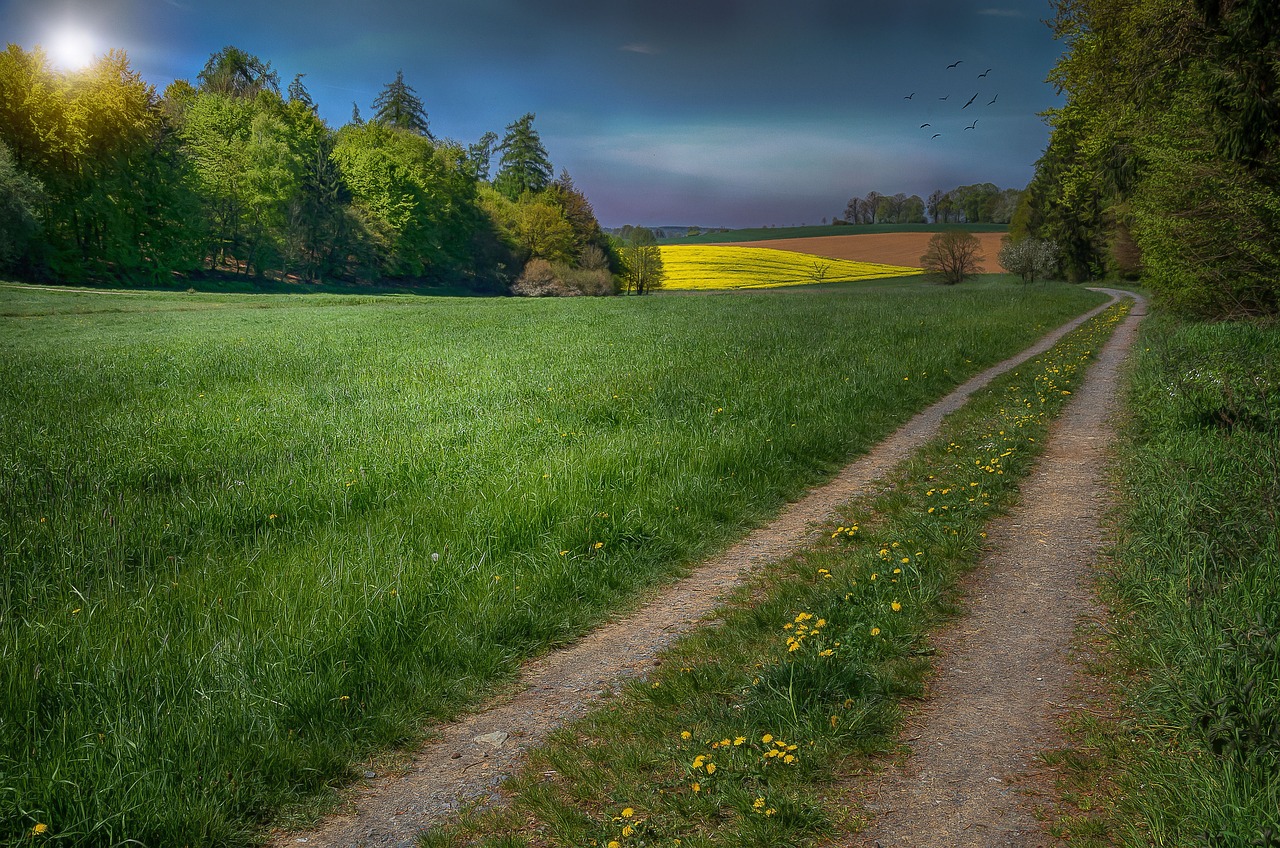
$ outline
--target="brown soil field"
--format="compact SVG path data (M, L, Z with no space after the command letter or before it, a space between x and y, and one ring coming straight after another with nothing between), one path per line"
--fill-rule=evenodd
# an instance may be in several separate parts
M810 254L829 258L871 262L917 268L933 233L910 233L862 234L829 236L734 243L734 246L764 247ZM982 271L1006 272L997 259L1004 233L975 233L982 246Z

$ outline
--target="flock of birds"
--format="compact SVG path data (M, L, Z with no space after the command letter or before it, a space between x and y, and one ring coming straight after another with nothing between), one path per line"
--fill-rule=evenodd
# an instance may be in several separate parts
M977 101L981 93L976 91L960 109L960 111L967 109ZM981 80L987 78L994 68L988 68L982 73L977 75L977 79ZM964 61L959 60L947 66L948 71L957 69ZM973 122L963 128L965 130L972 130L976 128L978 119L974 118ZM925 122L920 125L920 129L934 129L932 122ZM998 93L987 103L988 107L997 103ZM917 92L913 92L903 97L904 100L913 100ZM938 101L948 101L951 95L949 94L937 98ZM936 132L932 134L931 139L936 139L942 136L943 132Z

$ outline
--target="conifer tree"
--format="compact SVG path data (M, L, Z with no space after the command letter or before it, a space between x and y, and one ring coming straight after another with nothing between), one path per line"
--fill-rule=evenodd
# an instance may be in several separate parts
M554 172L547 153L534 126L535 113L527 113L507 127L505 137L497 149L501 151L500 166L494 185L497 190L512 200L516 200L526 192L537 193L548 187Z
M388 84L374 102L375 120L379 123L410 131L434 140L428 128L428 118L422 101L416 94L415 90L405 83L402 70L398 70L394 81Z

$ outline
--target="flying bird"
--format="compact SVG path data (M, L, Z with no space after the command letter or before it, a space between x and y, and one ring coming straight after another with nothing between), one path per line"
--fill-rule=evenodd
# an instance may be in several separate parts
M931 138L935 139L938 137L940 137L941 133L935 133Z
M944 101L947 100L949 97L949 95L941 97L938 99Z
M920 125L920 128L924 128L932 126L931 125L931 123L924 123Z
M998 98L998 93L988 104L989 106L994 104Z
M966 130L974 129L976 126L977 120L976 118L972 125L965 127L965 131Z
M989 74L992 69L988 67L988 69L978 76L979 79L984 78Z
M962 60L959 60L947 66L948 69L952 69L957 67L958 65L962 63Z
M902 99L906 99L911 100L914 96L915 91L910 95L906 96Z
M978 95L976 92L962 108L962 110L966 108L973 103Z

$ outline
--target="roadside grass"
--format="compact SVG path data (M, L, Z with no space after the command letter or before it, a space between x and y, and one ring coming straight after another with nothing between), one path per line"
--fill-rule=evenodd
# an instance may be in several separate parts
M770 227L737 229L724 232L708 232L693 236L662 239L661 244L693 244L726 243L783 239L906 232L937 232L954 229L977 233L982 232L1006 232L1009 226L1001 224L924 224L904 225L888 224L866 225L815 225L791 227Z
M631 682L616 696L533 752L527 770L503 786L510 806L470 812L458 825L431 830L420 838L424 848L590 846L624 848L632 846L795 845L844 836L866 825L856 799L842 790L842 777L866 767L870 757L893 749L903 700L920 694L929 666L929 632L957 612L957 580L979 560L988 522L1017 501L1019 485L1040 453L1049 426L1129 306L1117 305L1063 339L1054 349L998 379L945 421L940 435L895 471L880 492L850 502L820 540L781 562L765 567L718 612L715 622L684 637L664 655L649 678Z
M22 844L42 824L41 841L69 845L248 845L277 810L348 780L359 758L421 737L425 724L472 704L528 656L564 642L721 547L973 373L1015 352L1101 298L1076 287L903 288L883 291L555 301L0 292L0 666L0 844Z
M1146 321L1136 358L1120 472L1121 500L1114 565L1103 575L1103 589L1116 614L1116 628L1101 654L1099 678L1114 691L1117 707L1112 715L1077 717L1075 746L1065 753L1065 780L1081 789L1091 813L1086 828L1069 813L1058 827L1075 845L1280 846L1280 328L1273 324L1195 324L1155 315Z
M679 290L754 289L804 285L858 282L921 275L921 269L866 262L826 258L798 252L755 247L667 245L660 248L664 267L664 289Z

